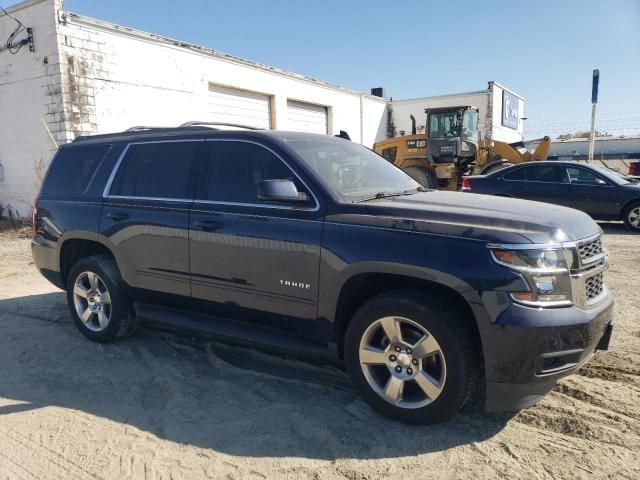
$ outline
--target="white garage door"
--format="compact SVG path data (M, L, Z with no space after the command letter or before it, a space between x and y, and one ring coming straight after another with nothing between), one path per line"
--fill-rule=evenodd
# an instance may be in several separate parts
M218 86L210 85L209 89L208 110L207 121L232 123L267 129L269 129L271 124L270 119L270 103L268 95L249 92Z
M327 108L323 106L307 103L290 100L287 101L288 119L288 130L324 134L328 134L327 112Z

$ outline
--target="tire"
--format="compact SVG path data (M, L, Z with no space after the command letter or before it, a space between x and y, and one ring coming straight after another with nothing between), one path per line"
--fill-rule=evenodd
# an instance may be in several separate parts
M635 201L626 207L623 213L623 218L625 226L630 230L634 232L640 232L640 201Z
M124 291L124 285L114 259L108 255L97 255L80 259L72 268L67 279L67 298L68 306L76 326L84 336L93 341L101 343L113 341L133 334L139 325L131 303ZM82 317L83 313L87 315L83 321Z
M353 383L370 406L385 416L407 423L416 424L432 424L448 420L470 401L479 384L481 359L474 342L474 331L457 309L423 292L410 290L398 290L381 295L370 300L357 311L348 327L344 344L344 356L347 369ZM402 351L397 351L396 345L385 332L393 325L400 325ZM422 355L427 350L437 352L429 355ZM402 383L403 387L398 387L398 380Z
M404 171L424 187L430 189L438 189L438 179L434 171L421 167L407 167Z

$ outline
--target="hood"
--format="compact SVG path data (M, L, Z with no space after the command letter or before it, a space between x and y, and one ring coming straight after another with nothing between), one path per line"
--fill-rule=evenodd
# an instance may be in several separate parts
M375 200L366 203L369 213L374 216L376 226L441 234L500 243L544 243L578 240L601 233L601 228L586 214L577 210L545 203L487 195L440 191L430 191L411 195Z

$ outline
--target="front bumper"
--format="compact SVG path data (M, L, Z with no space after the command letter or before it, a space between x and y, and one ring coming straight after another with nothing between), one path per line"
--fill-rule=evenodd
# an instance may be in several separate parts
M613 310L613 298L608 294L596 307L586 310L575 307L548 309L535 308L513 304L502 313L484 336L485 347L486 387L486 398L485 407L487 411L514 411L531 406L551 390L559 379L574 372L590 359L597 349L607 350L612 332Z

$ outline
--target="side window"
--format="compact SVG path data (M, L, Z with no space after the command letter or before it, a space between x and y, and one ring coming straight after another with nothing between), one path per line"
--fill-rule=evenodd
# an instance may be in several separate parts
M527 178L527 168L521 168L510 171L505 174L504 174L503 178L507 180L518 181L526 180Z
M387 160L392 163L395 163L396 158L397 154L397 147L391 147L386 149L385 149L381 152L381 156L385 158Z
M511 174L504 175L506 180L526 180L532 182L557 183L568 183L569 181L566 170L562 167L558 167L554 165L532 165L520 169L513 173L517 173L521 176L518 179L507 176Z
M599 183L600 178L596 175L586 169L573 167L569 167L567 170L570 182L573 184L594 185Z
M269 204L270 202L258 199L258 186L261 181L273 179L288 179L294 182L299 192L305 191L300 182L290 169L277 157L268 150L256 144L232 141L218 141L212 142L207 184L207 199L213 201L256 204L263 203Z
M193 199L192 189L190 185L191 171L195 164L195 158L198 147L203 142L185 141L183 142L165 142L130 145L120 166L110 190L109 194L117 196L155 198L166 199Z
M98 167L111 145L95 145L93 146L73 146L61 149L55 157L47 175L46 182L42 189L42 193L46 195L80 195L86 190Z

